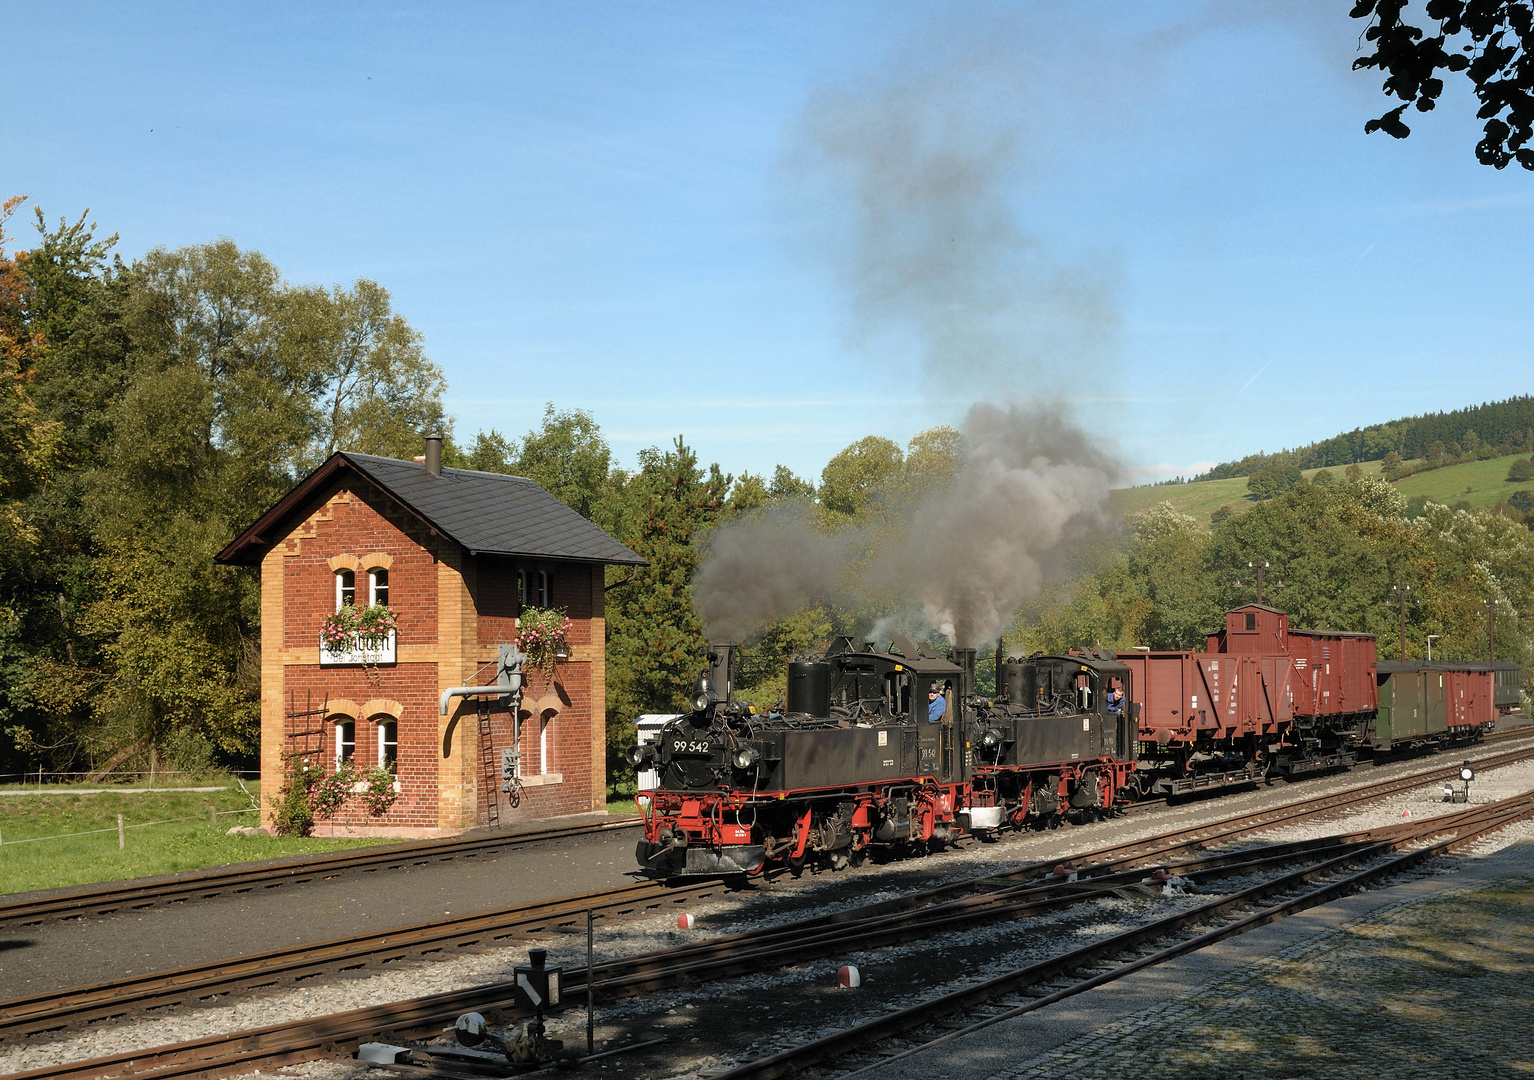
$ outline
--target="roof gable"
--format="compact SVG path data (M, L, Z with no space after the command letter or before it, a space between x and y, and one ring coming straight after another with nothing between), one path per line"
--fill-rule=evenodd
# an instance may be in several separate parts
M462 546L471 554L491 554L622 565L644 565L643 559L529 479L501 474L446 468L437 477L428 473L423 463L339 451L313 472L215 557L221 564L254 565L293 528L291 521L340 473L351 472L367 480L432 529Z

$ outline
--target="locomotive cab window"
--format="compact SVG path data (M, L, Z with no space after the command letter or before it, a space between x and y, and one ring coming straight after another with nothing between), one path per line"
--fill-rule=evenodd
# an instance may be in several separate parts
M344 606L350 605L355 606L356 592L356 575L354 570L348 569L342 569L335 574L336 588L336 610L340 611Z
M885 677L884 700L885 707L891 717L909 714L911 706L911 690L909 674L903 672L890 672Z
M1077 674L1076 685L1077 708L1081 712L1091 712L1095 695L1093 691L1092 678L1089 672L1084 671Z

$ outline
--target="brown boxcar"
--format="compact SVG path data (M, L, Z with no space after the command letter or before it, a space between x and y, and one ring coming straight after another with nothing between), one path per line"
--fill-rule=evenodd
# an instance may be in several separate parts
M1491 665L1482 663L1447 663L1442 665L1440 674L1443 681L1447 710L1447 720L1449 729L1465 735L1494 723L1496 716L1494 681Z
M1141 738L1165 745L1171 741L1240 737L1245 735L1276 736L1292 719L1291 667L1287 657L1279 655L1222 656L1189 652L1136 651L1120 654L1118 659L1132 670L1132 699L1138 704Z
M1225 629L1207 639L1210 653L1237 654L1287 653L1294 660L1293 712L1297 717L1326 718L1372 713L1377 707L1376 664L1377 654L1374 634L1290 628L1287 613L1253 603L1227 612Z

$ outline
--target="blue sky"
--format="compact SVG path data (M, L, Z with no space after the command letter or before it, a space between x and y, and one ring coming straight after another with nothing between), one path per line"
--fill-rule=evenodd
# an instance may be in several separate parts
M1473 102L1457 83L1404 143L1361 130L1383 107L1376 74L1349 71L1361 28L1339 1L1304 4L782 4L192 5L32 5L7 14L9 52L0 76L0 192L26 194L54 218L88 208L126 256L225 236L268 255L294 283L382 282L444 370L459 438L491 426L513 436L536 424L546 402L592 411L622 462L679 434L728 471L769 472L777 462L813 477L835 451L867 433L903 440L985 398L1064 401L1150 477L1314 439L1370 422L1531 392L1534 175L1475 164ZM865 109L890 102L925 113L929 136L997 154L982 202L1019 241L1003 255L1005 317L948 297L944 324L1032 343L1030 357L1000 372L935 366L903 294L870 305L849 276L859 209L841 146L808 137L828 113L853 117L876 159L882 149Z

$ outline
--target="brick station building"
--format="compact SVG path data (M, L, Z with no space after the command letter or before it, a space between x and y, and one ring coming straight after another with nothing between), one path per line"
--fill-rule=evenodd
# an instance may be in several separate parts
M353 797L318 833L435 837L512 819L580 813L605 808L605 669L604 566L642 564L642 559L527 478L440 467L440 441L428 440L429 463L336 452L217 556L220 563L261 568L261 822L270 827L287 753L301 753L331 769L344 760L394 769L399 795L383 816L373 816ZM513 642L524 606L565 609L571 621L569 659L556 665L552 678L527 671L520 708L522 793L515 810L500 789L502 752L513 744L513 721L508 705L499 696L453 697L446 716L438 715L443 690L496 683L498 646ZM356 654L321 650L321 625L348 600L360 608L384 602L398 614L398 630L369 664Z

